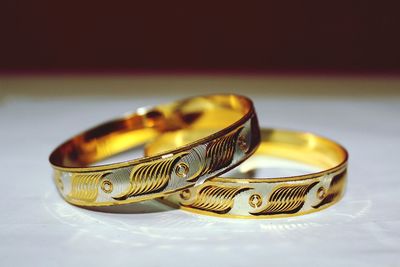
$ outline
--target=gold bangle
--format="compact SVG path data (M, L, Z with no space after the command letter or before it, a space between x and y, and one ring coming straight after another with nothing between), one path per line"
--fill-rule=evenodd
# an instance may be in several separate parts
M260 168L260 160L256 161L257 156L270 156L292 160L318 167L320 171L304 175L274 178L250 178L246 179L240 178L216 177L208 180L201 185L186 189L165 198L162 202L191 212L216 216L240 218L265 218L295 216L314 212L326 208L340 200L343 195L346 181L348 155L346 150L338 144L328 139L310 133L272 129L262 129L261 134L261 143L254 155L239 167L255 165L248 169ZM178 144L187 134L183 130L172 134L165 134L146 147L146 154L150 155L158 150L161 142L164 146Z
M186 99L152 108L140 108L137 112L115 120L107 122L80 134L67 141L55 149L51 154L49 160L54 170L54 177L58 190L66 201L79 206L104 206L135 202L166 196L174 192L200 184L207 179L221 174L233 168L249 157L256 149L259 144L260 136L257 118L252 101L242 96L228 94L203 96ZM182 129L186 129L192 133L193 140L181 146L150 157L146 157L112 164L92 166L91 164L134 147L148 143L161 133L173 132Z

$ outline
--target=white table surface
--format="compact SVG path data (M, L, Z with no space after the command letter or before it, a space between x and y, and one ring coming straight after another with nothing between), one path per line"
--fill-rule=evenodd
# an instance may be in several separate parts
M150 76L82 77L67 76L55 77L14 77L0 77L0 185L0 266L280 266L400 266L400 80L393 78L368 79L364 77L353 78L251 77L202 77L154 77ZM142 106L153 105L185 96L211 92L235 92L249 95L255 102L261 125L267 126L311 131L333 138L348 148L350 156L348 189L343 200L330 208L314 214L286 219L258 220L223 219L196 215L163 207L155 201L141 203L122 208L112 213L87 210L69 205L62 200L56 191L47 158L53 148L72 135L92 125Z

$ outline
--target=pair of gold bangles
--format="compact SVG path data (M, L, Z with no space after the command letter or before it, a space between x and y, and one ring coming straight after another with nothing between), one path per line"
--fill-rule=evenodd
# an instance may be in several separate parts
M187 211L209 215L240 218L264 218L283 217L310 213L326 208L340 200L343 195L346 182L348 153L342 146L328 139L310 133L275 129L259 128L256 112L251 100L244 96L229 94L194 97L150 108L140 108L136 112L100 125L84 132L63 143L52 152L49 159L54 171L54 180L59 192L66 201L77 206L108 206L157 199L167 204ZM265 178L247 178L219 177L224 173L257 156L275 157L312 166L319 170L312 173L296 176ZM136 147L144 146L145 157L111 164L93 165L95 163ZM262 168L263 161L259 160L255 168ZM251 170L246 174L251 176Z

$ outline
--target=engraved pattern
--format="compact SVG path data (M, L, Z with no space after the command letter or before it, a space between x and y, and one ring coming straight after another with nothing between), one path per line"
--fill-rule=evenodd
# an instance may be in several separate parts
M123 200L133 196L139 196L144 194L160 192L162 190L167 186L170 179L176 163L187 153L180 153L175 155L168 158L165 158L151 162L143 163L133 167L132 171L130 175L130 188L123 195L114 197L114 199L119 200Z
M238 128L235 132L213 141L208 144L206 150L206 154L207 164L200 175L208 174L212 173L223 168L228 167L232 163L235 153L235 149L237 140L242 128Z
M72 174L71 191L67 196L68 198L83 201L87 201L92 202L96 200L98 195L98 190L100 183L100 179L109 172L97 172L95 173L76 173Z
M257 208L261 206L262 204L262 197L258 194L254 194L250 196L248 201L250 206L253 208Z
M330 185L325 196L320 203L312 207L314 208L318 208L324 205L335 201L339 198L343 191L343 189L345 185L345 180L347 173L346 169L340 173L334 176L331 181Z
M189 167L185 177L180 177L176 172L171 176L174 177L176 176L180 181L181 178L185 178L187 183L188 182L196 182L198 179L203 169L205 168L206 164L206 158L205 160L206 152L206 147L205 145L201 145L190 150L190 152L181 158L181 159L177 164L177 165L182 164L186 165Z
M220 214L224 214L229 212L232 208L234 203L234 197L240 193L252 188L247 187L242 187L238 186L234 187L225 187L210 185L208 185L199 190L198 194L193 203L189 204L185 204L181 203L181 205L188 207L195 208Z
M62 173L60 172L62 171L55 170L54 173L54 177L57 188L62 192L64 191L64 187L63 182L61 178Z
M311 188L315 186L319 182L313 182L308 184L282 185L273 190L268 200L267 205L264 209L258 212L254 212L249 214L256 215L263 215L286 214L292 214L298 212L303 206L305 202L307 194Z
M233 168L255 151L260 141L260 131L252 101L243 96L227 95L202 97L193 101L189 99L163 105L159 108L144 108L135 113L104 123L76 136L56 148L50 155L50 162L55 169L61 171L61 176L56 172L55 181L62 195L68 202L81 206L109 206L119 204L137 202L159 197L163 197L192 186L196 183L201 184L211 177L221 173L228 168ZM230 121L221 121L220 130L174 150L166 151L133 160L108 164L90 165L110 156L142 144L150 145L151 141L161 133L178 131L187 129L191 131L202 130L203 120L198 125L194 122L205 115L205 119L214 112L222 119L226 109L229 118L237 117L236 123L230 123L228 128L226 124ZM243 135L238 143L238 134ZM202 104L208 107L203 111ZM147 132L152 135L146 137Z
M103 180L102 184L101 182L101 188L104 193L108 194L112 192L113 190L113 185L110 181L106 180Z

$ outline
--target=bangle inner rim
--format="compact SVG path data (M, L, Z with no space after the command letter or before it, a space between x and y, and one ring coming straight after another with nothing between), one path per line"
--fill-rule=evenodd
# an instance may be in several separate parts
M90 129L76 136L57 147L50 156L50 161L54 166L67 168L84 167L139 146L148 143L162 133L171 132L183 129L194 131L207 128L214 130L211 132L199 131L204 134L197 137L200 139L222 130L238 121L252 110L252 103L246 98L239 95L226 95L213 95L196 97L158 106L153 108L141 108L135 113L126 116L122 118L110 121ZM171 148L177 148L177 146Z

